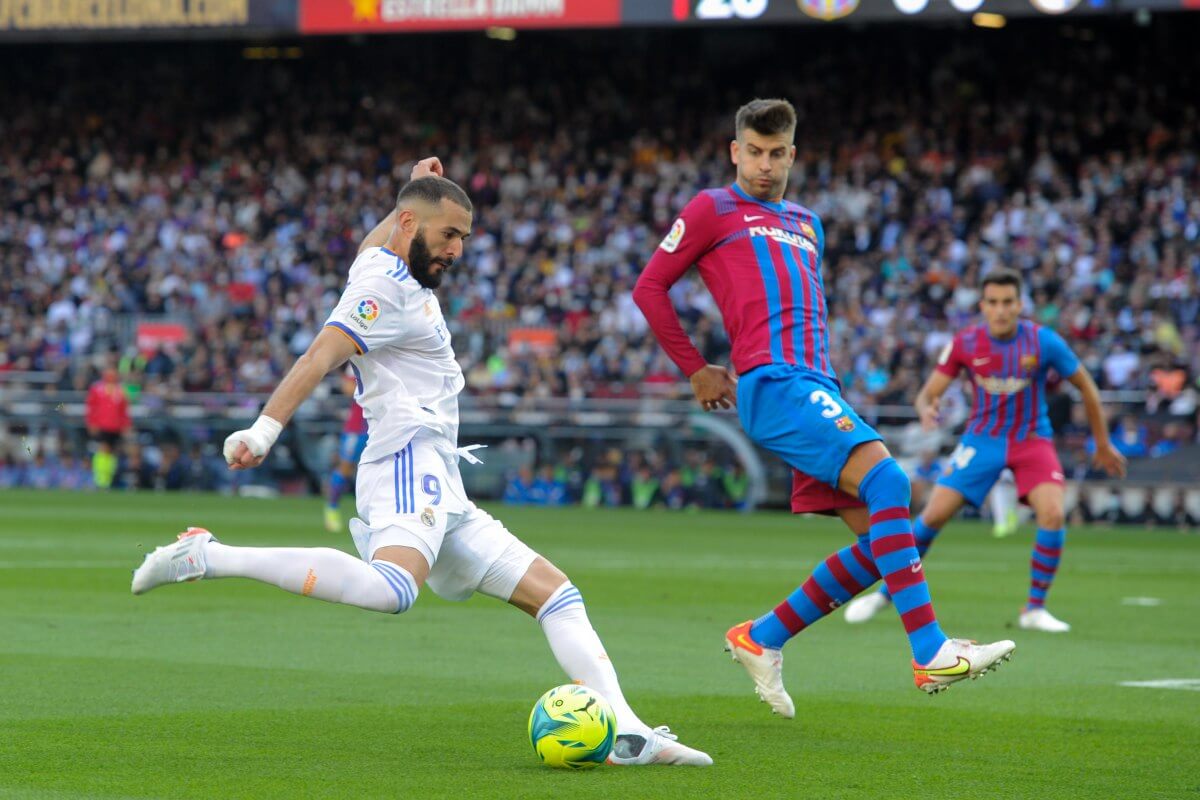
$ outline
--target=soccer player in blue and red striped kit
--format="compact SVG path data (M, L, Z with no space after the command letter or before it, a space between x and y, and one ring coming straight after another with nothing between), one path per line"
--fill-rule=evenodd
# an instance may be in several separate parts
M1046 377L1051 369L1079 389L1096 442L1093 463L1114 477L1125 476L1125 459L1111 444L1105 415L1096 384L1063 339L1053 331L1022 318L1022 279L1017 272L997 269L983 277L980 306L985 321L959 332L941 354L938 364L914 402L927 431L937 428L940 399L960 372L967 374L973 394L973 408L960 442L915 525L915 541L922 556L942 527L968 502L978 508L1006 467L1013 471L1019 498L1033 508L1038 526L1031 561L1030 593L1018 619L1020 629L1057 633L1069 632L1071 626L1045 609L1045 599L1057 572L1066 535L1064 523L1064 475L1054 447L1045 401ZM888 605L890 596L887 586L880 591L858 598L845 609L847 622L864 622Z
M686 205L640 277L633 295L661 345L690 380L698 402L706 411L734 406L749 437L823 484L861 498L869 513L869 532L819 565L810 579L770 612L728 630L725 646L753 678L759 696L783 717L794 717L794 705L783 685L781 647L793 636L881 577L892 592L911 646L915 683L928 693L989 670L1015 649L1011 640L984 645L947 637L939 626L914 541L909 515L910 483L875 432L843 399L830 362L826 305L821 270L824 241L822 222L813 212L783 199L795 151L796 114L789 101L758 99L738 110L730 156L738 171L733 185L703 191ZM694 264L718 304L732 345L732 360L737 377L724 367L707 363L682 328L667 291Z

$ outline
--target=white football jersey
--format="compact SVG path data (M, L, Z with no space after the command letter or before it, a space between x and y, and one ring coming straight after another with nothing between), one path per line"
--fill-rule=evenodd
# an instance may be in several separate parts
M392 455L406 446L417 433L432 434L438 448L449 454L457 448L459 393L466 383L453 351L449 332L434 292L421 286L400 257L385 248L368 248L359 255L350 268L346 289L325 324L350 337L359 353L349 359L358 383L355 398L362 407L369 427L369 440L360 460L365 463Z

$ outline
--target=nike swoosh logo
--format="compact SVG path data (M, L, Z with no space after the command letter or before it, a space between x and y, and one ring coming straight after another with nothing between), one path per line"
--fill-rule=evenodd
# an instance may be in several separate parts
M970 669L970 662L965 658L959 655L956 665L950 667L938 668L934 669L924 668L918 670L923 674L931 676L953 676L964 675L968 673Z
M736 644L754 654L758 655L762 655L762 647L752 640L744 633L739 633L735 640Z
M759 215L744 215L744 222L750 222L763 219L766 217Z
M919 563L910 567L911 572L916 573L920 572L923 568L923 563Z

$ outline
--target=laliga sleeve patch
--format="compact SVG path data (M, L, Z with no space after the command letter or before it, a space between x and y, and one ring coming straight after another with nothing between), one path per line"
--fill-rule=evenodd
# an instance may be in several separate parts
M661 243L659 248L666 252L673 253L676 251L684 236L686 228L685 224L682 218L677 219L668 233Z
M940 365L944 365L948 363L953 347L953 340L949 343L947 343L939 354L937 363Z
M363 332L369 331L379 318L381 313L379 300L369 297L361 300L349 309L346 318L352 327Z

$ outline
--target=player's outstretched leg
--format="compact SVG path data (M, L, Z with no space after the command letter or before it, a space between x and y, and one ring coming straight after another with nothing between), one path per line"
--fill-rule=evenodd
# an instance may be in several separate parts
M378 559L368 563L333 548L279 548L233 547L220 544L209 531L194 527L179 535L177 541L154 550L134 572L131 587L133 594L142 594L165 584L226 577L243 577L271 584L291 593L386 613L401 613L412 607L429 568L423 561L409 569L392 561Z
M967 640L947 638L938 624L909 519L910 486L907 476L878 442L863 446L878 448L875 453L854 451L866 459L877 459L858 483L859 498L867 504L871 517L870 542L875 563L889 590L908 636L913 655L914 680L917 686L928 693L935 693L960 680L979 677L1010 657L1016 644L1008 640L986 645L978 645Z
M854 624L865 623L891 604L891 594L884 583L876 592L868 593L856 598L845 607L844 618L847 623ZM913 523L913 533L918 555L922 560L940 530L925 523L923 517L918 516Z
M681 744L665 725L653 729L640 719L627 702L619 683L616 671L588 617L581 594L563 573L540 556L531 565L508 601L534 616L540 625L556 659L569 678L596 691L608 701L616 717L618 731L609 763L630 766L658 764L671 765L708 766L713 762L707 754Z
M786 642L878 580L880 576L870 555L868 537L864 534L857 542L838 551L819 564L806 582L775 608L757 619L733 627L726 634L725 650L746 669L754 682L756 694L776 713L786 718L795 717L795 706L783 685L781 649Z

